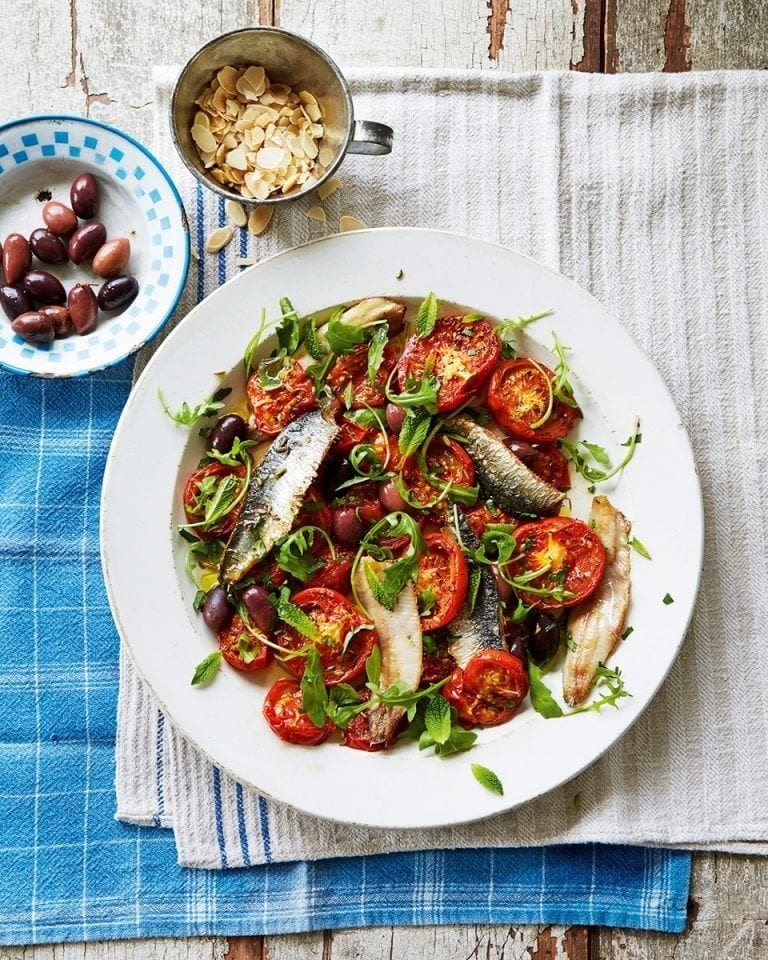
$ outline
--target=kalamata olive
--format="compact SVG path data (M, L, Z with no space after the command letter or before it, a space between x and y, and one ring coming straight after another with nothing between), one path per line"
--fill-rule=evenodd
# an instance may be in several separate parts
M27 273L23 279L23 286L26 293L42 304L65 304L67 299L66 291L58 278L46 271L40 270L34 270Z
M250 585L243 590L240 599L245 606L252 624L255 628L268 635L273 629L275 617L275 611L269 600L269 594L265 587L258 585Z
M69 207L59 201L51 200L46 203L42 210L42 216L45 223L49 230L58 236L66 236L74 231L78 225L77 217L74 211Z
M94 257L95 253L106 243L106 229L103 224L98 221L94 221L84 225L76 230L69 239L68 250L69 257L74 264L80 264Z
M84 219L90 219L96 215L99 202L99 188L96 180L92 174L86 173L77 177L71 185L70 194L71 207L77 216Z
M378 494L382 505L387 512L400 511L408 511L408 505L403 499L393 480L389 480L380 482L378 489Z
M53 324L50 318L42 316L39 312L31 311L17 316L11 323L13 331L29 343L41 343L53 341L55 334Z
M223 453L229 453L236 438L244 441L247 437L247 425L241 416L234 414L227 414L218 420L208 434L208 448Z
M50 318L53 324L56 336L64 336L71 332L73 327L67 308L59 305L48 305L38 308L38 311L42 316Z
M0 303L7 316L12 320L23 313L28 312L32 310L32 305L29 298L25 292L21 287L8 284L0 286Z
M520 631L516 631L506 635L505 639L507 644L509 653L521 660L527 667L528 655L525 643L524 633Z
M31 251L29 243L26 237L18 233L11 233L6 239L3 245L3 268L6 284L14 285L20 282L31 267Z
M138 293L139 287L137 280L132 276L120 276L109 280L103 284L98 293L98 302L101 309L106 311L118 309L128 305L134 300Z
M86 284L78 284L70 289L67 298L67 307L71 321L78 334L83 335L90 333L95 329L98 316L98 303L92 288Z
M92 259L92 269L94 273L103 278L112 278L121 274L128 262L131 252L130 241L123 236L106 242L98 250Z
M67 249L61 239L49 229L40 228L33 231L29 238L29 242L32 253L42 262L48 264L62 264L67 262L68 258Z
M354 547L358 546L365 531L365 526L358 517L354 506L337 508L333 513L332 529L335 538L342 546Z
M524 463L529 461L536 453L535 448L530 444L524 441L514 438L509 438L504 441L507 447Z
M388 403L386 407L386 418L388 426L392 433L399 435L405 415L405 409L393 403Z
M323 476L322 485L324 492L328 499L332 499L335 496L339 486L357 475L349 460L345 458L341 458L327 461Z
M544 611L537 611L530 617L529 635L527 644L529 654L532 660L538 664L543 664L552 658L557 651L560 643L560 625L551 615Z
M491 567L495 580L500 600L506 604L508 610L513 611L516 604L514 591L510 584L503 578L497 565L492 563Z
M203 618L207 626L216 633L227 628L231 622L234 612L233 608L227 600L227 590L221 586L214 586L207 594L202 608Z

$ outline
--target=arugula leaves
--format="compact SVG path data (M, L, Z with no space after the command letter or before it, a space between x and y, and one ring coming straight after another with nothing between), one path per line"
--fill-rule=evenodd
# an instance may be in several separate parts
M311 357L316 360L320 360L327 355L329 351L320 343L316 320L312 317L306 327L304 333L304 343Z
M204 686L211 682L219 671L222 655L220 651L216 650L204 658L196 667L191 681L191 685L195 685Z
M286 297L282 297L279 301L281 312L281 317L276 328L276 333L281 352L287 355L291 355L297 351L302 339L302 324L290 300Z
M503 797L504 791L503 785L497 774L485 766L476 763L472 763L470 769L475 779L484 787L491 792Z
M426 338L434 329L436 323L438 308L438 302L433 293L431 291L421 304L418 309L415 321L415 327L417 335L422 339Z
M328 544L331 555L334 559L336 555L332 542L325 530L317 526L311 525L304 525L289 533L279 540L275 547L275 559L280 568L302 582L306 582L324 565L324 561L313 554L312 549L316 535L323 537Z
M267 358L259 362L257 369L258 370L259 384L264 391L271 392L284 386L284 379L280 376L287 370L287 357L283 355Z
M262 308L262 313L260 323L256 331L246 346L243 357L244 375L247 379L251 372L253 365L253 358L262 340L267 324L267 313L266 308Z
M327 716L328 693L324 684L319 652L317 648L313 647L307 652L304 671L300 684L302 696L302 703L304 711L315 726L321 729L325 724Z
M382 606L389 610L393 610L397 598L410 580L414 580L417 572L419 555L428 552L421 530L413 517L401 511L395 511L385 516L370 529L363 539L353 565L353 584L355 570L360 562L364 562L366 552L376 559L390 561L380 576L369 564L365 562L364 573L374 599ZM394 538L407 535L410 540L408 548L401 558L393 561L391 550L378 546L377 541L384 536ZM364 607L356 596L359 606Z
M633 458L636 447L641 438L639 431L640 423L637 419L632 433L626 442L621 445L627 447L627 452L618 464L614 468L610 466L611 461L606 451L600 446L583 441L579 441L575 444L564 440L558 440L558 446L565 451L570 462L581 476L592 485L606 481L621 472Z
M426 377L421 380L407 379L404 385L404 389L399 393L392 392L391 384L394 374L394 370L385 386L385 393L388 401L405 408L422 407L429 413L433 415L437 413L437 394L438 382L436 378Z
M187 402L183 402L180 410L174 413L170 410L161 391L158 388L157 395L165 414L177 424L190 427L200 419L204 417L210 417L224 407L223 400L232 392L231 388L221 388L210 397L191 408Z
M528 668L531 701L535 710L547 719L571 716L592 711L598 712L605 706L618 706L618 701L631 695L626 689L620 668L610 669L601 664L598 668L596 676L596 688L609 691L595 701L567 711L563 710L554 698L550 690L542 679L542 670L530 660Z

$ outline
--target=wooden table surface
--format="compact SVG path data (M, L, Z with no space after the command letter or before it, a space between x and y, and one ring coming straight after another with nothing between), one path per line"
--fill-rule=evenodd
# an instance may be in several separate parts
M390 65L522 70L571 69L596 72L768 68L768 3L763 0L439 0L229 0L201 2L142 0L40 0L14 6L10 24L0 34L0 88L3 92L2 119L33 112L62 111L87 114L111 122L149 143L152 135L152 64L182 62L207 40L221 32L246 25L274 23L309 36L343 65ZM136 956L169 960L309 960L347 960L378 957L505 960L559 958L574 960L699 960L768 958L768 860L715 854L695 856L688 931L679 936L606 929L485 926L368 929L261 938L220 938L100 943L0 950L0 960L75 960L117 960Z

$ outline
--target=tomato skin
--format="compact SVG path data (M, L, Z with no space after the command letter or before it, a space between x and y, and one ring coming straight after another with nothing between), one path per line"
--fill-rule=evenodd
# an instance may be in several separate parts
M542 443L536 447L535 451L526 464L530 470L555 489L566 491L571 488L571 483L567 458L554 444Z
M183 493L183 501L185 514L188 524L197 523L202 519L202 515L194 513L194 506L200 483L207 477L216 477L222 479L230 475L234 475L240 478L245 478L245 466L234 467L214 461L194 471L190 476L185 485ZM201 540L226 539L234 528L243 501L227 514L210 530L204 530L200 527L195 527L191 532Z
M540 427L532 428L531 424L538 422L547 410L549 396L549 384L555 377L554 372L542 364L536 364L525 357L502 362L495 370L488 384L487 405L498 424L511 435L534 443L553 441L564 437L582 415L579 409L567 405L555 398L549 418Z
M503 511L495 507L491 510L486 503L478 503L477 505L464 511L465 518L471 530L478 539L482 539L488 524L502 524L517 527L517 521Z
M312 483L305 493L301 509L293 525L293 529L309 525L319 527L327 532L331 531L332 514L324 497L316 485ZM316 538L321 539L317 533Z
M407 379L421 380L425 377L428 363L434 363L431 375L438 379L437 403L438 411L442 413L455 409L471 396L479 391L500 357L501 348L499 340L488 320L480 319L467 323L462 316L447 316L438 319L432 332L422 340L416 333L409 339L397 365L397 385L401 391L405 389ZM456 375L456 366L463 370L465 376Z
M352 409L361 409L367 407L381 407L387 403L384 387L394 364L393 352L388 344L385 348L383 358L376 375L374 385L368 380L368 343L360 343L349 353L340 355L327 375L326 381L337 398L341 397L350 382L352 383Z
M332 558L326 544L323 540L324 549L317 557L323 561L324 566L307 581L306 588L326 588L346 595L351 590L351 574L352 564L355 555L353 551L336 546L336 560Z
M416 583L417 595L427 589L432 589L436 598L431 615L421 617L422 631L427 632L446 626L458 613L466 598L468 586L468 565L460 546L451 536L440 532L425 534L424 539L429 552L419 557Z
M473 656L465 668L455 670L447 684L442 688L441 693L456 710L461 721L468 725L493 726L507 722L515 713L528 693L529 683L526 670L520 658L501 650L485 650Z
M275 734L286 742L303 745L316 745L326 740L334 728L331 721L327 720L323 727L319 728L315 726L304 711L301 691L299 682L292 678L280 678L269 690L264 701L262 712L268 724Z
M343 732L341 742L343 746L367 752L377 752L386 748L391 744L382 742L372 743L369 726L367 711L352 718ZM360 697L360 701L368 701L371 695L369 690L362 690Z
M359 627L367 622L354 604L340 593L334 590L322 587L310 587L297 592L290 601L308 615L319 629L322 641L314 643L318 651L326 685L330 686L340 683L349 683L361 676L365 668L365 662L378 640L375 630L359 630L352 638L345 653L341 653L345 637L349 630ZM274 639L279 645L297 651L311 642L304 635L283 623ZM304 674L305 657L297 656L286 660L283 665L298 677Z
M338 459L347 455L356 444L370 442L376 431L376 427L365 427L343 416L338 421L339 431L329 454L329 459Z
M465 487L473 487L475 480L474 463L461 445L451 438L442 435L435 438L430 444L425 457L425 461L428 471L438 477L444 484L450 481ZM403 463L401 471L402 481L414 501L423 504L427 504L440 493L440 487L432 485L424 475L414 456L409 456ZM431 509L441 514L447 506L444 498Z
M251 375L246 384L246 392L252 412L251 422L253 427L261 434L267 437L277 436L287 425L303 414L317 406L313 382L300 364L294 360L288 360L284 372L281 376L284 385L268 392L261 386L258 371Z
M239 614L235 613L229 627L219 632L219 647L224 658L232 667L245 672L252 672L266 667L273 659L272 650L265 644L261 643L246 630ZM241 637L251 646L258 645L258 652L254 659L248 662L244 660L238 649Z
M437 654L424 654L422 662L422 669L421 684L431 685L438 682L450 675L457 669L457 664L453 656L448 652L447 647L442 647Z
M509 564L509 571L514 577L539 568L549 562L553 568L530 584L537 588L551 588L558 585L575 595L559 601L552 597L540 596L520 590L518 595L522 601L541 610L555 610L576 605L585 599L595 590L603 576L606 561L605 548L597 535L580 519L562 517L553 517L523 524L516 531L518 550L523 552L520 558Z

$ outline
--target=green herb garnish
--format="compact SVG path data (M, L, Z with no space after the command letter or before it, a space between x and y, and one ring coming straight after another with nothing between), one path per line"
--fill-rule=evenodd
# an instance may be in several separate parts
M220 667L222 656L220 651L216 650L204 658L196 667L191 681L191 685L205 685L211 682L218 672Z
M438 303L433 293L430 292L420 305L417 312L415 323L416 334L422 339L426 338L434 329L436 323L438 308Z
M630 547L632 548L643 557L649 560L652 559L648 550L642 542L634 536L629 542Z
M475 763L471 763L471 771L475 779L484 787L491 792L503 797L504 792L503 785L498 775L488 768L482 765Z
M230 388L220 388L208 399L193 407L183 402L180 410L176 413L171 412L159 388L157 394L165 414L177 424L190 427L201 418L212 416L224 407L223 400L232 392Z

